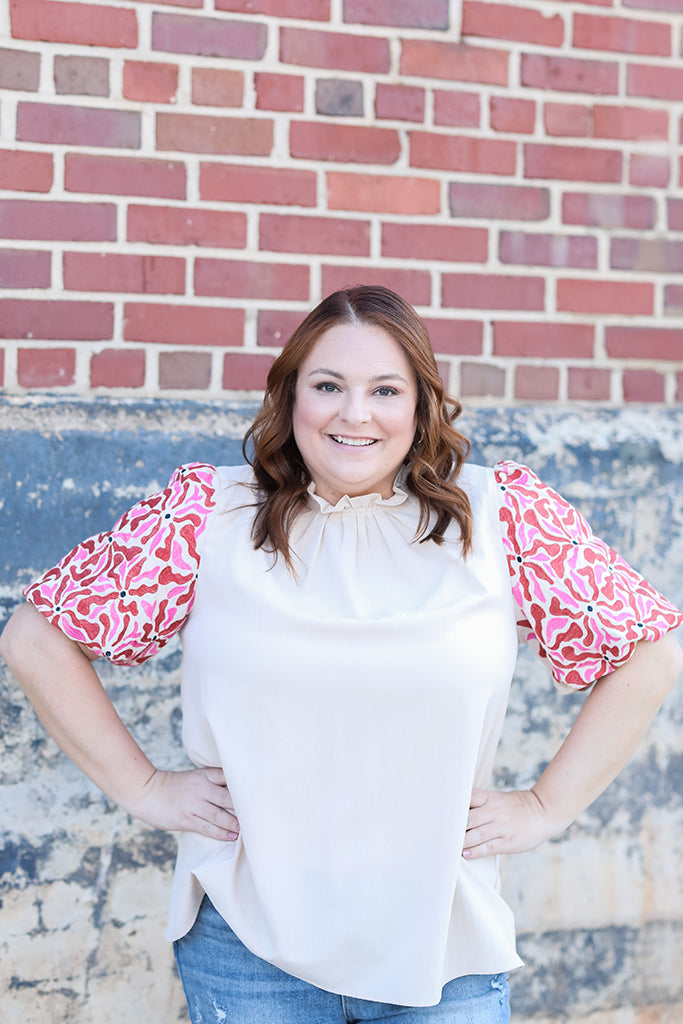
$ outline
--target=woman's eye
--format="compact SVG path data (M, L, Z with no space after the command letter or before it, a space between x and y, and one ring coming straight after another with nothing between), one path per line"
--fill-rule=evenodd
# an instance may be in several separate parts
M337 391L338 387L335 383L327 381L323 381L315 385L315 389L319 391L327 393Z
M397 390L391 387L387 386L383 386L376 389L375 393L381 397L386 397L398 394Z

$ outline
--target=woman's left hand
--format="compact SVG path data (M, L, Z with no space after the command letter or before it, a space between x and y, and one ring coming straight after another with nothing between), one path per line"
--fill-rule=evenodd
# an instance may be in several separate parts
M564 825L554 825L549 822L547 813L534 790L502 791L473 789L462 856L467 859L475 859L503 853L507 854L524 852L534 848L563 829Z

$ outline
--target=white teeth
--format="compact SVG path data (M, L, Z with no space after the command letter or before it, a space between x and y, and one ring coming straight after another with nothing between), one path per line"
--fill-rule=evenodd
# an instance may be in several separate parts
M331 435L334 440L338 443L354 446L368 446L375 443L375 439L360 439L344 437L339 435Z

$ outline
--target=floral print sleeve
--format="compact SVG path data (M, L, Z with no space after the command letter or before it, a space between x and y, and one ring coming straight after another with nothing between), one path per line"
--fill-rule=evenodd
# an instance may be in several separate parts
M500 516L513 593L521 614L517 625L525 639L550 662L555 683L561 690L585 688L628 660L640 639L656 640L683 621L683 615L599 538L595 537L583 517L557 493L542 483L529 469L513 462L502 462L494 470L501 497Z
M87 538L25 589L24 596L55 626L97 655L122 665L139 664L158 652L180 630L192 606L199 562L197 542L206 525L208 514L215 504L215 468L197 463L178 468L165 489L143 500L127 511L110 531Z

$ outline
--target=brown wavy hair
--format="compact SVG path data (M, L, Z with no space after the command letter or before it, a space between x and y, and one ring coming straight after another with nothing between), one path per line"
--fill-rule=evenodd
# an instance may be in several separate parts
M255 547L281 554L293 572L289 535L293 522L306 506L311 478L293 437L292 418L298 369L323 333L340 323L369 324L383 329L398 343L413 369L417 383L416 429L414 442L405 460L407 468L405 487L419 499L420 511L415 540L441 542L452 519L458 524L464 555L470 550L472 539L472 515L468 497L455 481L470 449L469 441L451 425L462 411L460 403L445 394L426 328L411 306L397 294L384 287L363 285L331 293L306 317L288 341L269 371L263 405L245 436L242 449L255 474L258 499L251 533Z

